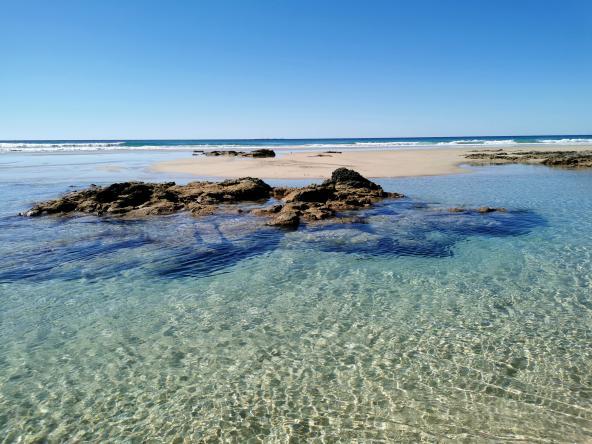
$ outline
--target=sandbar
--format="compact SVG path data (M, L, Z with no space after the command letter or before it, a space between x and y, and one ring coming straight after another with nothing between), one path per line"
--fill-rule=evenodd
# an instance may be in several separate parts
M266 179L324 179L330 177L333 170L342 167L353 169L368 178L386 178L441 175L465 173L471 170L464 165L470 163L464 157L469 151L482 150L493 150L498 148L473 146L450 149L399 149L375 151L350 150L339 153L311 152L279 152L275 158L241 158L222 156L214 157L196 156L153 164L151 169L158 172L186 174L204 177L235 178L251 176ZM590 145L584 146L563 145L559 146L544 146L503 147L512 151L555 151L592 149Z

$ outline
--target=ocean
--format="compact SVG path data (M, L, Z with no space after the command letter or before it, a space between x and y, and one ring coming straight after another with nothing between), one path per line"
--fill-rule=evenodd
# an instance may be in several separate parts
M373 144L436 143L454 145L477 139L457 139L393 139L278 141L151 141L3 142L0 158L0 437L2 442L221 442L590 442L592 436L592 172L522 165L473 168L472 174L376 180L385 190L404 193L407 198L385 202L362 212L363 223L304 226L293 232L263 226L254 217L226 215L196 218L181 214L131 222L92 216L27 218L17 215L37 201L52 198L73 189L131 179L186 182L195 178L156 173L147 168L151 163L175 157L174 149L209 146L312 146L356 148ZM507 213L476 214L448 213L447 207L481 207L507 207ZM577 139L578 144L592 136L543 136L536 143L554 144L550 140ZM480 145L491 145L509 138L479 138ZM299 185L309 182L274 180L271 185ZM534 143L532 138L512 138L513 143ZM32 155L26 151L66 151Z
M592 144L592 135L535 135L531 136L482 136L403 138L349 138L305 139L233 139L169 140L33 140L0 141L0 152L65 152L88 151L145 150L182 150L205 149L244 149L267 148L284 150L295 149L381 149L424 147L489 146L516 146L528 144L541 145L573 145Z

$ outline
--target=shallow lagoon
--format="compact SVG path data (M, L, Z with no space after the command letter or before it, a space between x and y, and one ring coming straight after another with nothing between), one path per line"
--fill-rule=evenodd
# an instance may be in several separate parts
M222 216L196 220L181 214L142 222L100 221L94 217L26 219L14 216L35 201L49 198L76 186L130 179L168 180L145 169L148 162L185 153L105 153L70 155L2 155L0 163L0 433L7 442L35 438L53 441L173 439L286 442L289 438L334 441L475 441L582 442L592 439L592 173L521 166L482 168L473 173L454 176L377 181L388 191L404 192L410 198L386 203L364 214L366 223L304 228L295 232L260 228L256 217ZM486 215L448 214L448 206L507 206L509 213Z

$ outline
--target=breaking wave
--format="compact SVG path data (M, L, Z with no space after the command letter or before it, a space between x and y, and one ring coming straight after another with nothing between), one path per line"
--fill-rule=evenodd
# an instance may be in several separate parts
M487 137L445 138L373 139L278 139L248 140L143 140L109 141L10 141L0 142L0 153L19 152L40 153L63 152L83 152L116 151L120 150L131 151L213 150L236 149L240 150L259 149L263 148L302 151L313 151L333 149L358 149L377 150L393 148L410 148L472 146L514 146L527 144L538 145L592 145L592 136L575 137L565 136L516 136L512 137Z
M127 143L123 141L117 141L115 142L34 142L0 142L0 152L15 151L29 151L33 152L54 151L93 151L119 147Z

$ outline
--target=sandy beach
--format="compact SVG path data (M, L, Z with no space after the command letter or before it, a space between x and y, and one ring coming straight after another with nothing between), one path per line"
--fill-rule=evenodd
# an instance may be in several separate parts
M322 179L330 177L332 171L340 167L352 168L367 177L375 178L425 176L456 174L471 171L463 166L467 161L464 156L470 151L479 150L494 150L494 148L465 147L454 149L421 149L370 151L344 151L340 153L314 152L278 152L276 158L245 158L220 156L216 157L196 156L185 159L155 163L151 170L158 172L190 174L198 176L228 178L251 176L266 179ZM591 149L589 145L584 146L562 145L560 146L545 146L503 147L512 152L537 151L571 151Z

